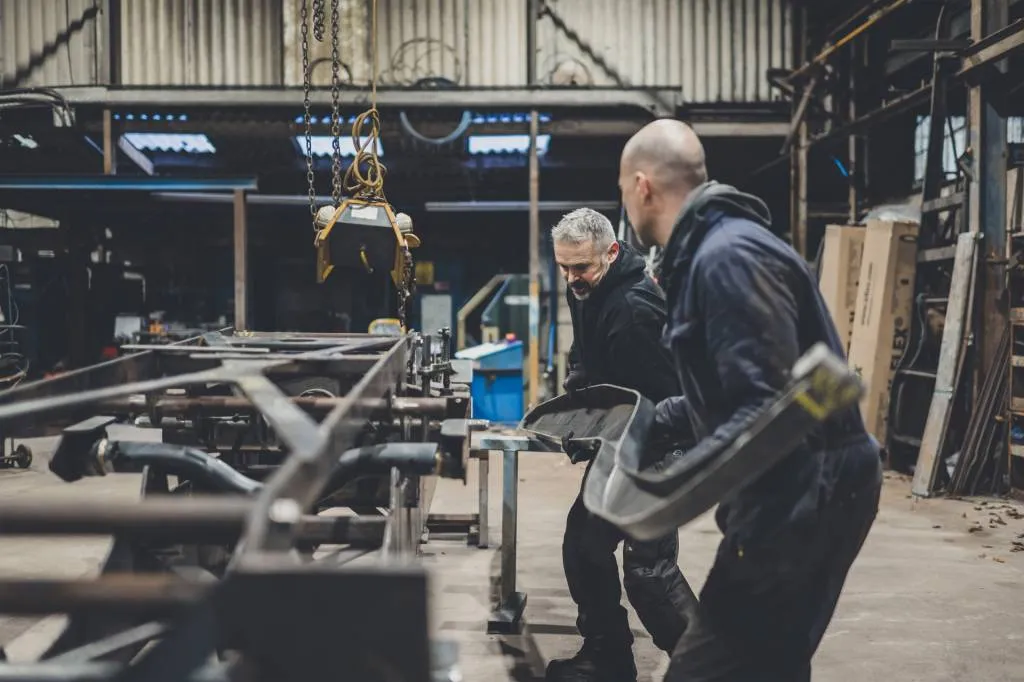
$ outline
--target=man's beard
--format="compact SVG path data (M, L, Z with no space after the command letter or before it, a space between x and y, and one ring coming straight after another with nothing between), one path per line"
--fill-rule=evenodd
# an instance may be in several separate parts
M601 273L592 283L581 281L568 286L577 300L584 301L592 294L595 288L599 285L610 268L610 264L604 261Z
M589 297L592 292L591 286L583 284L579 289L575 286L569 286L575 298L580 301L584 301Z

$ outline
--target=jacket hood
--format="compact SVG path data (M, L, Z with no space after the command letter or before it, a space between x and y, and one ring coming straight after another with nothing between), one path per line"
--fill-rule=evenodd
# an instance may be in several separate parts
M684 205L672 234L664 250L660 270L660 279L670 281L674 273L684 270L709 229L723 217L749 220L767 229L771 228L771 214L766 204L757 197L743 192L730 185L709 181L695 189Z

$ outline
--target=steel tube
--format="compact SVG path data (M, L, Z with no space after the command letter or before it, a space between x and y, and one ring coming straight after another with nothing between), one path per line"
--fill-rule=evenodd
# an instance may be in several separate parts
M105 612L151 616L174 613L193 603L207 592L208 586L188 582L169 574L114 574L101 576L94 580L23 579L0 578L0 613L8 615L44 615L79 612L101 609Z
M183 496L150 497L140 502L106 502L85 504L52 500L43 503L17 500L0 502L0 535L113 535L167 542L211 543L232 542L239 537L254 506L252 500L217 496ZM383 536L384 518L344 516L334 517L306 515L301 519L297 533L299 539L326 544L352 544L360 546L376 546Z
M255 409L251 401L244 397L232 396L199 396L195 397L162 397L148 407L143 400L124 398L105 401L99 406L99 412L113 412L119 414L138 412L157 412L163 416L185 416L196 410L209 414L231 414ZM365 403L373 408L375 413L388 413L398 416L415 416L444 417L447 410L447 398L423 397L401 397L390 400L384 399L369 400ZM296 405L306 410L321 413L327 413L341 405L345 398L331 398L294 396L287 399Z
M97 662L81 663L72 665L44 662L30 664L18 663L0 665L0 682L113 682L124 668L116 663ZM210 667L194 672L181 682L228 682L231 678L223 669Z

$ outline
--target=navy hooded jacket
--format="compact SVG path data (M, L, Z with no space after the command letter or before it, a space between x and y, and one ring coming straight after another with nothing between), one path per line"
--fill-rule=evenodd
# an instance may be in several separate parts
M669 318L663 338L677 366L685 395L659 403L656 418L686 441L731 437L743 421L787 384L795 361L816 342L825 342L840 358L846 355L807 262L770 230L771 216L761 199L713 181L697 188L688 200L663 255L659 280L667 293ZM718 506L717 521L729 545L756 546L786 527L812 526L841 479L843 486L867 484L878 474L878 449L867 433L857 406L832 417L796 451L747 487L734 492Z

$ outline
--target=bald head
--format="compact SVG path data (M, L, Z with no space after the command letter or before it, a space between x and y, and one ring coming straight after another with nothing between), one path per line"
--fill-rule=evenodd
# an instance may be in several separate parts
M664 246L686 199L695 188L707 181L704 149L698 137L691 127L680 121L672 119L659 119L645 126L626 143L621 156L619 183L624 207L636 234L643 244Z
M687 190L707 181L704 149L697 135L689 125L674 119L659 119L645 126L628 141L622 152L622 170L627 173L642 171L662 190Z

